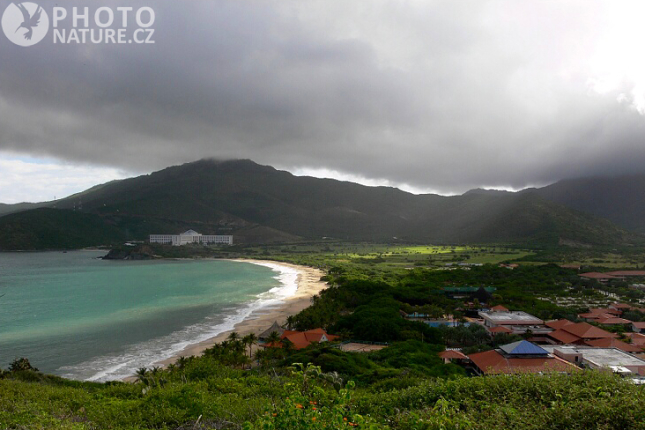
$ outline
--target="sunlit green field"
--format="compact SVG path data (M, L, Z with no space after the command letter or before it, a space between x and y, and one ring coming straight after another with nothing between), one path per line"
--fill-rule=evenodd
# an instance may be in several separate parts
M174 258L216 257L224 258L252 257L288 261L316 266L361 265L369 265L373 270L408 269L416 267L437 268L446 268L460 263L471 264L486 264L515 263L523 265L558 264L580 265L587 271L599 271L617 269L641 269L645 267L645 249L638 247L624 247L620 249L596 248L576 248L563 246L546 249L531 249L514 245L495 244L483 245L419 245L397 244L351 243L334 240L255 246L240 245L228 248L187 247L181 249L173 248L155 249L156 254Z
M496 264L510 261L534 254L531 250L513 249L500 246L443 246L425 245L403 246L382 244L353 244L334 242L335 243L299 244L251 248L251 251L261 255L266 255L272 258L283 256L292 259L301 253L311 263L324 264L332 261L337 264L342 263L363 264L377 267L381 269L397 268L401 269L419 267L445 267L451 264L465 263L470 264Z

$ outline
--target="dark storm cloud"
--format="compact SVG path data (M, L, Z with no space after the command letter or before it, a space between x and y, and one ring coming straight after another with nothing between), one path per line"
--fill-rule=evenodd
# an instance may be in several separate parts
M289 169L322 168L447 192L459 192L475 186L509 186L519 188L572 176L638 171L645 161L644 118L638 111L637 82L599 90L589 83L597 77L586 61L602 41L603 3L530 2L445 2L221 1L153 2L156 15L154 45L53 45L50 38L31 48L19 48L0 36L0 148L144 172L204 157L245 158ZM97 6L144 6L148 3L128 2L92 2ZM89 4L64 2L65 8Z

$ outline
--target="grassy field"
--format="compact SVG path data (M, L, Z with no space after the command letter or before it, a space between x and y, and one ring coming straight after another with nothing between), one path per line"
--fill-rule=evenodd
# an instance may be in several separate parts
M328 241L309 242L256 246L237 245L230 247L153 247L155 254L173 258L194 258L205 257L236 258L241 257L279 260L321 267L327 267L343 265L358 265L379 271L400 270L422 267L429 268L447 268L464 262L466 265L485 264L515 263L523 265L562 264L580 265L584 271L606 271L620 269L645 269L645 248L627 247L619 249L603 248L584 248L558 247L547 249L532 249L501 244L493 245L454 245L450 246L394 244L354 243L332 240Z
M368 265L384 270L395 269L404 269L418 267L444 267L452 263L484 264L489 263L496 264L534 255L533 251L508 248L500 246L448 246L416 245L412 246L402 245L372 244L365 243L353 244L338 242L331 243L303 244L297 244L278 246L247 248L246 251L253 254L269 256L273 258L293 258L299 255L305 256L310 263L325 264L329 262Z
M579 264L583 266L602 266L608 268L621 268L625 267L642 268L645 264L645 255L635 256L627 256L611 252L605 254L583 258L566 263L569 264Z
M536 252L535 254L519 258L518 262L523 264L532 263L553 263L560 264L579 265L593 270L618 269L622 268L629 269L642 269L645 265L645 251L641 248L611 249L576 249L561 248L553 250Z

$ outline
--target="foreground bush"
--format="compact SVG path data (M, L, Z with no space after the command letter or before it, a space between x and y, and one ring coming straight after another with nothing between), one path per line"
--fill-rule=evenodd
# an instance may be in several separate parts
M558 374L540 375L505 375L427 382L418 386L392 392L367 394L359 399L356 410L360 413L370 412L373 416L384 417L393 428L416 430L441 428L446 429L572 429L645 429L645 389L608 372L589 371L571 375Z
M164 384L126 383L99 384L71 381L30 371L6 372L0 380L0 429L201 429L339 429L360 428L420 430L427 429L552 429L645 430L645 389L610 373L589 371L571 375L506 375L470 378L436 379L412 377L385 380L373 387L361 388L345 382L335 373L324 373L319 367L298 365L295 369L240 370L220 365L211 358L187 359L171 369L157 372L156 380L165 379Z
M342 382L336 374L323 374L320 367L312 365L305 366L297 362L293 373L296 378L294 382L286 384L285 389L286 398L282 404L267 411L255 424L245 423L244 430L262 429L267 430L289 430L312 429L328 430L335 429L345 429L349 427L357 427L375 430L384 428L368 416L364 417L354 412L351 402L351 395L354 385L351 381L344 387ZM335 391L325 390L324 385L332 385Z

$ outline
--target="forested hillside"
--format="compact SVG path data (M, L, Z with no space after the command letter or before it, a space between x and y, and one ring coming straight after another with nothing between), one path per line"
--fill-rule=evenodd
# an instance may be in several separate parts
M86 243L93 245L109 244L105 239L144 240L153 233L177 233L190 228L205 234L235 234L238 238L237 243L262 243L319 240L324 237L350 241L432 243L514 243L555 246L565 244L614 246L627 244L640 239L607 221L544 199L537 193L468 193L461 196L415 195L387 187L368 187L348 182L297 176L246 160L229 161L201 160L139 177L107 183L52 203L49 211L23 211L0 218L6 230L38 230L50 238L47 242L9 235L0 236L0 249L22 249L65 248L69 242L57 240L69 226L68 219L55 210L82 212L95 227L82 235Z

